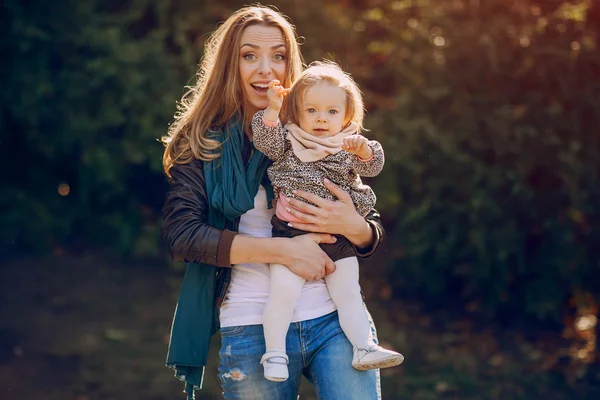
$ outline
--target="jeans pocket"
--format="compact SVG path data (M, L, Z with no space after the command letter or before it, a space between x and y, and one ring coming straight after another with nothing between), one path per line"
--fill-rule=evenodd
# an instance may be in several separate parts
M222 337L230 337L238 335L244 332L248 327L247 325L242 325L244 326L238 326L222 327L220 328L220 332Z

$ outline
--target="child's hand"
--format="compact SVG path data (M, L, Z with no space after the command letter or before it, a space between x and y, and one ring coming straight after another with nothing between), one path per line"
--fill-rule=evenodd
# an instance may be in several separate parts
M282 106L283 98L288 94L290 89L286 89L280 85L280 80L273 80L269 82L267 93L267 97L269 102L269 107L274 111L279 112Z
M342 149L357 156L362 159L368 159L374 154L370 146L368 146L368 139L361 135L351 135L344 138Z

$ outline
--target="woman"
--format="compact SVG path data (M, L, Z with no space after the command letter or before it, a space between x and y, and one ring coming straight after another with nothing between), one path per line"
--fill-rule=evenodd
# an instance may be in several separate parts
M188 262L173 322L167 365L174 368L178 377L185 381L189 400L193 397L193 391L200 387L211 335L220 327L222 342L219 372L225 399L296 400L301 374L314 384L319 399L380 399L378 371L359 371L352 368L352 347L340 328L335 308L322 278L334 270L335 265L321 249L318 243L334 243L336 234L347 236L361 258L372 254L380 242L383 232L379 215L373 210L364 218L358 214L348 194L329 182L325 185L340 201L330 201L302 191L297 193L314 205L292 199L293 214L305 222L294 226L311 233L293 238L271 238L272 188L265 175L270 160L253 148L250 124L253 115L268 104L266 93L270 80L277 79L287 88L302 70L302 60L293 26L278 12L262 7L245 7L236 12L212 34L206 46L197 85L184 96L179 113L163 141L166 146L163 162L170 184L163 211L164 224L163 235L169 244L173 260ZM307 281L298 301L286 340L289 358L289 379L281 384L264 379L260 359L265 350L261 320L269 292L269 262L282 264Z

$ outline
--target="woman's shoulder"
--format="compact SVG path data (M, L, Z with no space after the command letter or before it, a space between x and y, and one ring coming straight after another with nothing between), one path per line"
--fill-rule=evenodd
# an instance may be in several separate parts
M203 171L204 167L204 161L197 159L196 159L184 164L176 164L172 166L170 170L170 174L173 180L194 180L194 181L199 179L204 180L204 175Z
M192 161L186 163L180 164L174 164L171 170L179 171L182 170L202 170L204 165L204 163L202 160L194 158Z

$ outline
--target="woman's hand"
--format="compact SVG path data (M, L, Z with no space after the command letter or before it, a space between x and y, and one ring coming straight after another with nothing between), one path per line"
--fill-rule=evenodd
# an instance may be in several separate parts
M319 246L319 243L333 243L337 240L334 236L327 234L322 234L312 233L294 237L290 239L286 239L291 247L285 249L286 255L289 260L282 263L287 266L292 272L308 281L318 280L335 271L335 264Z
M355 207L349 194L325 178L324 183L326 188L331 191L333 195L340 199L337 201L331 201L301 190L294 191L294 194L305 199L314 204L313 205L291 198L289 200L292 206L289 210L294 216L302 220L302 223L295 222L291 225L295 228L310 232L318 232L343 235L358 247L367 247L373 242L374 236L371 228L364 218L357 212Z

